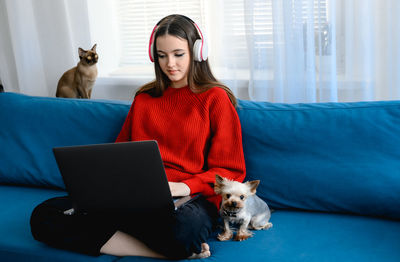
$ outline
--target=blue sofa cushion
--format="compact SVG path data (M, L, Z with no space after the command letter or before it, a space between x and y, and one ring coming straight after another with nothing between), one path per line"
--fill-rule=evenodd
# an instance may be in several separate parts
M0 132L0 183L20 184L63 188L64 184L61 177L52 152L53 147L62 146L114 142L125 119L130 106L130 102L104 101L35 97L12 93L0 93L0 121L1 125Z
M244 150L248 180L262 179L257 193L275 208L296 208L308 210L347 212L400 219L400 101L359 102L355 103L286 104L276 104L264 102L241 101L238 111L242 126Z

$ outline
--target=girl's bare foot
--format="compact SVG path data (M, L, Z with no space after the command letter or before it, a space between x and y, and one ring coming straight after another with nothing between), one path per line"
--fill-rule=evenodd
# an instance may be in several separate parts
M188 258L191 259L195 259L206 258L210 256L211 256L210 249L209 245L206 243L202 243L201 248L202 246L201 252L197 254L195 253L194 253Z

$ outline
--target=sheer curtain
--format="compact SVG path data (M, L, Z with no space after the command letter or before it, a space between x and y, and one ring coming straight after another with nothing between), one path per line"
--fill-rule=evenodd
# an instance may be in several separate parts
M230 59L219 59L226 62L221 67L229 68L230 74L236 76L231 84L236 91L243 78L249 79L247 87L248 97L253 100L294 103L299 102L323 102L400 99L400 35L396 30L400 25L400 1L394 0L244 0L227 0L222 2L226 11L224 12L222 41L226 44L221 55Z
M301 102L358 101L400 99L400 32L400 1L396 0L220 0L212 1L202 0L200 5L204 10L204 24L208 27L210 46L210 61L218 78L228 85L239 98L261 101L296 103ZM89 21L91 8L86 0L0 0L0 79L6 90L35 95L54 96L58 79L68 69L76 65L78 61L77 47L86 49L92 47L91 36L96 35ZM118 63L106 62L108 57L115 57L115 40L107 44L102 40L111 38L107 26L114 35L114 27L104 22L97 30L104 36L93 38L101 49L99 65L99 72ZM110 76L104 98L114 98L119 83ZM105 9L116 2L107 0L99 1L90 1ZM97 20L108 21L109 10L105 10ZM100 90L100 81L96 81L96 90Z
M0 78L6 91L19 92L32 95L49 96L54 96L58 80L66 70L76 65L78 61L78 46L87 49L91 47L86 1L74 0L0 0Z

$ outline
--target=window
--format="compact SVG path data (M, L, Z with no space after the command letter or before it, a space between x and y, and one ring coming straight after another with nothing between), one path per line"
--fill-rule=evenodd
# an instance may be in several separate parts
M147 53L149 41L150 33L160 18L173 13L184 14L196 21L201 26L204 22L204 8L203 1L199 0L180 0L170 1L149 0L145 1L129 0L115 0L119 30L119 42L121 53L119 65L121 66L138 65L146 64L149 58Z
M234 44L234 51L235 57L227 56L236 61L231 61L229 64L235 63L246 69L249 65L249 57L254 57L259 61L250 61L255 65L265 68L265 63L272 60L265 59L268 57L273 57L274 42L279 45L279 41L286 41L274 34L274 26L279 29L283 21L282 12L276 12L277 9L292 10L293 21L296 21L298 25L303 25L302 32L304 35L304 48L308 47L306 42L308 30L307 25L311 24L315 25L311 32L315 34L316 48L316 54L326 54L327 46L330 40L330 35L327 17L327 0L318 0L312 1L312 6L309 6L310 1L275 1L257 0L253 1L231 0L224 0L225 30L226 38L230 38ZM313 17L309 17L310 8L312 8ZM319 50L319 46L325 47L325 50ZM251 56L247 52L252 52Z
M99 75L105 77L122 76L148 79L153 76L153 65L149 59L148 54L148 48L150 33L159 20L167 15L177 13L186 15L194 20L202 28L205 23L205 7L204 0L171 0L167 1L153 0L116 0L112 1L104 0L88 0L88 7L91 32L91 38L94 43L99 42L97 50L99 54Z
M210 62L213 68L219 67L229 71L230 67L238 69L248 69L250 65L256 65L261 68L265 68L265 63L272 63L266 66L273 66L273 59L266 59L266 57L273 57L273 48L281 39L274 34L274 29L283 18L274 10L279 9L286 10L291 8L295 23L303 26L300 31L304 34L314 31L316 44L316 53L320 55L327 55L329 48L324 48L330 44L330 32L327 15L327 0L311 0L312 6L309 5L310 1L300 1L296 0L288 1L258 0L251 1L239 0L220 0L216 1L198 0L172 0L168 1L148 0L117 0L113 1L101 0L88 0L88 6L94 42L101 41L98 50L101 60L104 75L110 75L148 76L152 75L152 64L148 57L148 43L151 31L160 18L173 13L185 14L197 22L206 34L210 50ZM306 17L311 8L315 17ZM310 24L314 24L314 29L306 26ZM226 42L231 46L226 49ZM304 42L305 50L308 44ZM258 61L249 61L254 58ZM319 45L323 47L320 51Z

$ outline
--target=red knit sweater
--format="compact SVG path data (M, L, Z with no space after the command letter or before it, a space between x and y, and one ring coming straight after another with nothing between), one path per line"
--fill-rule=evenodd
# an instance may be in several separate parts
M238 181L242 182L245 176L245 163L243 154L241 128L239 118L225 91L219 87L215 87L203 93L193 93L188 86L176 89L169 86L161 97L152 97L146 93L142 93L136 96L116 142L148 140L157 140L169 182L182 182L188 185L192 194L201 193L219 208L220 202L220 197L216 196L213 189L216 174Z

